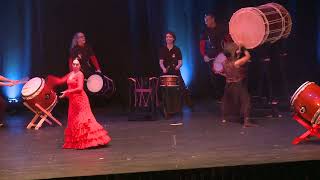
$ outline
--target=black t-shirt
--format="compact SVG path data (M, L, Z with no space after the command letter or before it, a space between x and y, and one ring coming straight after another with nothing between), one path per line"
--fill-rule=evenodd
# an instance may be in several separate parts
M174 47L170 50L165 46L164 46L160 48L159 55L159 59L163 59L164 61L163 63L166 69L167 67L168 71L168 74L170 74L174 75L178 73L181 71L176 72L175 68L178 64L178 60L182 60L182 56L181 51L177 46L172 46Z
M200 40L205 40L206 42L205 53L209 58L213 58L217 56L221 51L222 53L222 48L221 44L223 40L227 34L228 30L227 32L226 28L220 25L216 26L216 28L207 28L207 26L201 36Z
M78 57L79 60L81 65L81 69L85 76L86 77L91 73L95 71L95 69L93 65L91 63L90 57L95 55L92 49L89 45L86 45L82 47L80 46L76 46L71 49L70 56L73 60L74 59Z

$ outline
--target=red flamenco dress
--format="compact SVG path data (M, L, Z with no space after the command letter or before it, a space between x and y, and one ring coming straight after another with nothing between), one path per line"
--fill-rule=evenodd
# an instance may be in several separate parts
M111 139L108 135L108 133L96 120L91 110L89 101L88 97L83 89L83 82L84 80L82 72L78 72L72 77L69 75L67 79L68 90L70 93L65 94L69 99L68 118L67 127L65 130L65 140L63 148L84 149L101 145L105 145L109 143Z

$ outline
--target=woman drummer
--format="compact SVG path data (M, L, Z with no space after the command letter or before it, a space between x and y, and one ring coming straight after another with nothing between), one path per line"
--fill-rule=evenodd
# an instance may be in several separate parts
M85 78L87 78L95 71L101 73L101 71L99 63L91 47L86 43L86 39L84 33L80 32L79 32L74 35L72 41L70 50L69 63L70 72L72 69L72 61L77 58L80 62L82 66L81 70L84 74Z

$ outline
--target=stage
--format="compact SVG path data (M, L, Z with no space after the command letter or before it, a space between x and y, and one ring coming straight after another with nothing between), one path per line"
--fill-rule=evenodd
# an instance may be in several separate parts
M209 177L217 177L214 179L228 179L227 176L237 180L238 174L231 170L237 168L248 175L253 174L255 170L251 167L263 167L266 177L270 175L266 167L275 172L296 174L298 167L303 165L305 173L311 173L318 162L310 160L320 160L320 141L314 140L295 145L290 144L293 139L306 130L292 119L290 112L281 111L282 118L265 118L271 110L267 109L253 109L252 118L260 126L253 128L244 128L238 123L232 122L222 123L219 114L219 104L213 103L197 103L193 113L185 108L182 116L176 116L168 120L161 118L155 121L128 121L127 114L116 108L109 107L94 109L98 121L108 130L112 140L109 146L87 150L72 150L62 149L64 128L66 124L66 110L59 111L58 117L63 123L63 127L44 125L39 131L25 129L28 122L32 117L32 113L26 112L8 115L6 127L0 129L1 152L0 157L0 179L44 179L70 177L95 176L102 179L142 179L152 179L151 175L160 179L172 179L172 177L182 179L202 179L211 179ZM137 178L144 172L150 172L143 178ZM194 175L201 170L205 170L204 174ZM247 173L245 166L249 168L250 173ZM166 172L166 176L161 175L161 172ZM182 178L179 173L188 178ZM227 175L228 171L234 175ZM318 174L314 171L312 176ZM298 165L293 168L294 163ZM314 168L308 170L309 166ZM293 175L294 179L299 177ZM229 170L222 170L229 167ZM284 167L293 167L288 169Z

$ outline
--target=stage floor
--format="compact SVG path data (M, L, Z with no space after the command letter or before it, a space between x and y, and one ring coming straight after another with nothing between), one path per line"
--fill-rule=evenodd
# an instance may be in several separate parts
M293 120L288 112L282 112L283 118L265 118L269 110L254 110L252 117L260 126L255 128L244 128L238 123L222 123L219 117L218 104L209 103L195 106L195 112L184 110L183 116L176 116L169 120L160 119L155 121L128 121L125 113L112 111L107 107L103 109L95 109L94 111L99 122L108 130L112 140L109 146L97 149L83 150L70 150L62 149L64 128L66 124L66 114L61 111L58 118L63 121L63 127L55 126L51 127L46 125L39 130L26 130L26 125L34 114L27 112L12 115L7 117L7 126L0 129L0 179L37 179L82 176L168 170L247 165L320 159L320 141L315 140L296 145L291 144L292 139L306 131ZM182 123L182 125L172 125L172 123Z

